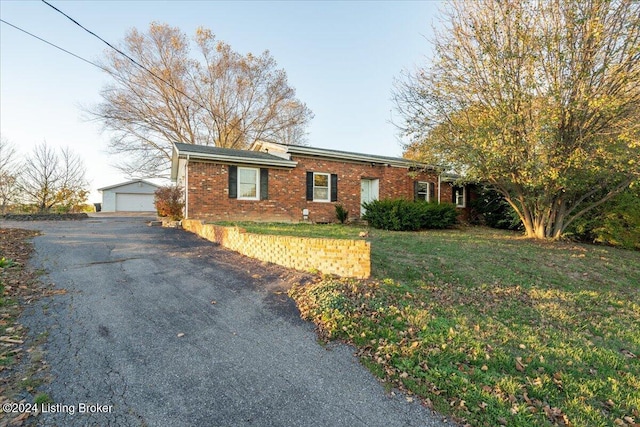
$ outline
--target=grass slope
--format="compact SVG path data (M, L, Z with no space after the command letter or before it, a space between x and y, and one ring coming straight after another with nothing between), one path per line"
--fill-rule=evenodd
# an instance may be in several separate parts
M314 284L291 289L303 316L315 322L326 339L339 339L356 344L364 364L390 385L398 386L422 398L428 404L462 422L477 426L539 426L562 425L585 426L637 426L640 419L640 253L593 245L539 242L520 238L514 233L478 228L411 233L371 231L373 280L361 281L326 278ZM356 238L362 227L242 224L248 231L321 237Z

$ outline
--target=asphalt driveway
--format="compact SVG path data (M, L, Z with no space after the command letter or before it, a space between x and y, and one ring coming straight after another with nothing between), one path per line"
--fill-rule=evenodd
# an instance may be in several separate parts
M220 248L185 231L147 226L144 218L101 217L83 221L25 223L12 225L43 230L43 235L35 239L36 254L31 267L47 271L45 278L68 293L41 300L26 310L22 319L32 338L49 332L44 348L52 380L39 389L54 399L53 412L37 416L38 425L81 426L434 426L450 425L426 408L400 394L389 394L352 354L352 348L342 345L319 345L312 325L299 319L297 311L284 292L294 273L278 267L265 265Z

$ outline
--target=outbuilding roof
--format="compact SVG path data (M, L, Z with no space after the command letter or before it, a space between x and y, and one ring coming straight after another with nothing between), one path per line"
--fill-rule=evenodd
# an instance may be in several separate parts
M147 181L143 179L137 179L133 180L117 184L100 188L97 190L101 192L105 190L108 190L136 183L143 183L154 187L159 188L160 186L151 182Z

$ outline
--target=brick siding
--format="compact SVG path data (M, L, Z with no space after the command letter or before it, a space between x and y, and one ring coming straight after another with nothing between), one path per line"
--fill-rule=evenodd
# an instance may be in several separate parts
M290 169L268 168L268 200L249 201L229 198L228 179L229 165L199 161L190 161L188 168L188 217L194 219L219 220L231 221L238 220L280 222L298 222L303 220L302 211L308 209L310 222L336 222L335 205L342 204L349 212L349 219L360 218L361 188L361 179L379 179L379 199L400 198L413 199L413 186L415 181L426 181L436 183L438 179L436 173L421 171L410 171L404 168L373 164L329 160L307 157L292 156L292 160L298 161L297 167ZM338 174L338 200L334 202L315 202L306 200L306 175L307 171L334 174ZM444 182L441 186L441 202L452 202L451 186Z
M238 227L226 227L209 224L205 224L199 220L182 220L182 227L187 230L216 243L247 256L298 270L309 271L314 269L326 274L334 274L344 277L366 278L370 277L370 243L363 240L347 240L252 234Z

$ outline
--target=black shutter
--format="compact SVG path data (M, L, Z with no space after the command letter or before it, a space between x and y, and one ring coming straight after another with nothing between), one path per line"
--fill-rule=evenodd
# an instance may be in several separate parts
M336 202L338 199L338 175L336 174L331 174L331 181L330 185L331 189L331 202Z
M266 168L261 168L260 171L260 200L268 200L268 169Z
M453 186L452 187L452 203L456 204L456 191L457 187Z
M228 184L229 194L229 198L237 198L237 166L229 166L229 180Z
M306 200L308 201L312 201L313 199L313 172L307 172L306 175Z
M414 195L414 201L420 200L419 199L419 183L418 181L414 181L413 185Z
M429 200L430 202L434 202L435 200L435 183L431 182L429 184L429 195L430 193Z

